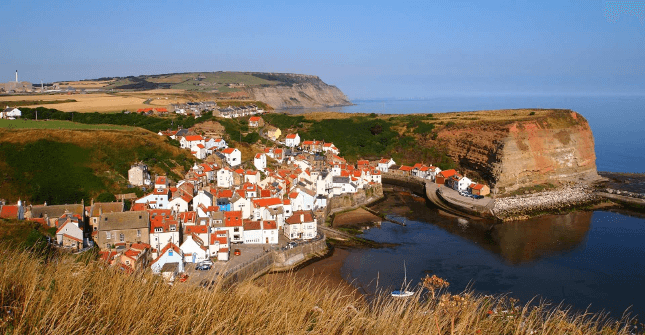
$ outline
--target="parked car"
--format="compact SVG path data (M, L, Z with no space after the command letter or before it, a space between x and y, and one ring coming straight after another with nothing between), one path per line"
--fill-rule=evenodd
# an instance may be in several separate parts
M198 261L198 265L206 265L213 266L214 263L210 260L203 260L199 262Z
M239 256L241 255L241 250L239 249L235 249L234 251L234 255Z
M186 282L188 280L189 276L185 274L184 274L180 276L179 281L182 282Z
M290 249L292 249L297 246L297 243L295 242L290 242L287 244L287 248Z
M197 265L196 265L195 269L198 270L210 270L212 266L207 264L199 264Z

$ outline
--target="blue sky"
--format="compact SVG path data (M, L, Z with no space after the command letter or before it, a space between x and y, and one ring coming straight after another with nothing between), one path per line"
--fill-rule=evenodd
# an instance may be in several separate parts
M398 98L421 98L439 95L517 93L545 94L644 93L645 86L645 26L643 22L644 1L431 1L185 1L21 1L5 0L0 3L0 13L4 14L0 26L0 81L11 81L17 68L22 79L32 83L117 76L195 71L254 71L303 73L318 75L329 84L336 85L352 99L393 97Z

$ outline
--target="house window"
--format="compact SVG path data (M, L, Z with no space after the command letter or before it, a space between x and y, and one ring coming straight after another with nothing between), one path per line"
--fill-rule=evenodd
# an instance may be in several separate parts
M111 237L111 232L106 232L106 239L110 239Z
M141 237L141 231L139 230L137 230L137 237Z
M120 234L119 236L120 242L124 242L125 238L124 239L124 234Z
M170 249L168 254L169 256L173 256L173 251L174 250Z
M176 226L175 225L171 225L170 227L170 231L174 232L175 230L176 232Z
M234 232L239 232L239 228L237 227L235 227L234 230Z
M98 229L95 225L93 228L94 231L97 231Z
M127 259L125 263L127 264L125 265L130 265L130 261L128 260Z
M160 227L156 227L155 230L155 232L161 232L164 230Z

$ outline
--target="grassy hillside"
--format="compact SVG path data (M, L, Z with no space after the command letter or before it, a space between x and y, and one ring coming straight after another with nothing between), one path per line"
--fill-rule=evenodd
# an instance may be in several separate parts
M0 128L17 129L90 129L97 130L101 129L106 130L126 130L131 128L124 126L100 124L84 124L76 122L57 120L45 120L47 121L39 120L39 121L27 119L10 120L4 119L0 119Z
M132 192L127 186L127 172L131 164L140 160L148 164L154 173L170 175L173 179L178 179L183 171L192 165L194 158L187 152L171 145L162 137L142 130L128 131L110 130L32 130L0 130L0 177L4 179L0 187L0 197L15 203L19 198L36 203L60 204L80 202L81 198L88 201L102 193Z
M419 287L415 296L408 299L394 299L385 293L368 302L362 297L347 292L340 287L332 288L295 278L272 284L248 282L230 288L214 287L206 290L190 280L170 286L148 273L126 274L95 261L85 261L66 255L45 263L28 252L16 252L0 249L0 300L2 304L0 330L3 334L272 334L514 334L631 334L630 320L613 321L592 313L577 314L560 306L538 303L522 305L506 297L480 296L468 293L452 295L439 291L436 299Z

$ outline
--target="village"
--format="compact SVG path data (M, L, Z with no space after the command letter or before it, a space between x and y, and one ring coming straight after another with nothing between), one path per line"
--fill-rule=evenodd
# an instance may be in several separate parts
M261 116L249 116L249 128L262 129L263 135L275 145L255 154L250 161L243 162L240 149L229 147L224 138L199 135L189 129L162 131L157 134L178 141L181 148L190 151L198 160L181 180L172 180L164 175L152 176L146 165L140 162L132 164L127 177L129 184L147 191L142 198L119 194L117 202L94 202L68 205L2 204L0 217L34 221L56 230L55 239L51 243L60 249L77 253L97 247L102 260L127 272L149 269L171 281L192 270L222 269L274 250L284 249L325 238L318 228L326 222L328 202L334 197L365 191L381 184L383 175L415 177L454 189L464 196L481 197L490 193L488 186L476 183L454 170L443 171L438 167L418 163L413 166L397 165L391 157L373 161L359 160L354 164L348 163L334 144L315 140L302 141L298 133L282 134L281 130L266 124ZM126 207L126 200L132 203Z

